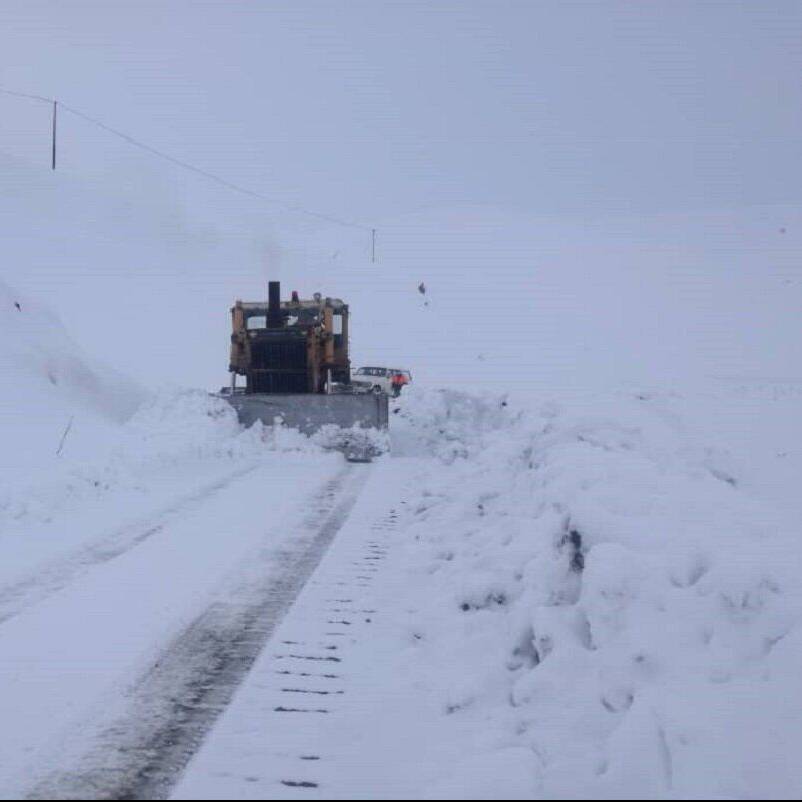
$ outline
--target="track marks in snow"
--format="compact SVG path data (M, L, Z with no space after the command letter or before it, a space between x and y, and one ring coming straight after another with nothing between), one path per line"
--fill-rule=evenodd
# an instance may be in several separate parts
M232 707L218 723L175 790L176 798L231 798L240 795L255 799L336 798L341 791L337 778L354 770L342 764L341 752L351 712L364 706L359 677L365 666L352 663L355 649L363 648L374 626L382 626L383 613L375 598L383 564L390 553L401 506L398 496L404 489L396 485L388 494L385 472L391 472L393 460L379 467L353 515L281 626L271 646L266 649Z
M213 724L229 702L278 624L296 599L350 513L370 469L348 466L324 488L304 520L299 525L294 547L281 552L281 570L275 568L276 552L268 548L248 561L213 603L188 627L178 635L147 674L130 690L129 713L106 728L95 740L92 748L74 761L68 770L56 772L37 785L28 798L78 798L149 799L165 797Z
M35 572L19 580L0 587L0 625L32 606L65 588L93 568L117 558L149 539L163 532L172 521L194 509L235 482L256 470L256 463L228 474L222 478L207 484L166 508L146 521L135 522L82 546L66 556L37 568Z
M349 586L349 581L353 588L369 588L375 576L362 574L365 563L373 564L384 559L387 553L383 538L381 545L375 539L378 535L386 539L394 528L397 518L396 510L392 510L367 530L369 541L355 545L360 554L358 559L349 560L344 579L334 579L334 587ZM354 598L334 600L324 599L317 604L316 614L320 621L326 620L322 628L335 627L335 631L325 631L322 638L329 638L335 635L349 637L352 645L363 630L358 634L351 628L372 624L376 609L359 607L363 602ZM329 697L332 704L342 700L335 698L345 696L347 691L320 689L314 682L315 677L307 675L305 687L296 688L278 687L276 691L291 698L295 696ZM299 791L326 788L326 783L317 775L302 778L281 778L278 782L284 788ZM295 713L336 715L337 708L286 707L280 704L274 708L274 713ZM297 759L300 763L313 762L307 771L313 771L321 766L327 768L331 758L315 754L313 761L307 756L299 754ZM286 774L293 770L294 759L280 768ZM339 646L327 646L322 644L317 647L324 650L339 649ZM321 586L325 593L328 584L322 578ZM331 619L328 615L340 615L344 617ZM323 657L307 657L306 659L331 659ZM352 594L357 597L363 595L363 591ZM343 658L339 657L336 662L343 663ZM347 644L343 648L347 653Z

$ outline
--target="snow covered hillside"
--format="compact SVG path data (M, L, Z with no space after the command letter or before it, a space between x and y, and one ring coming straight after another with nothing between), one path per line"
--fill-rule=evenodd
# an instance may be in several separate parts
M377 264L368 263L357 242L350 250L329 249L328 268L337 272L337 293L349 299L354 310L355 352L361 364L392 362L411 367L418 379L430 384L499 390L562 390L682 384L711 377L796 378L797 321L802 287L798 255L802 246L802 211L799 207L759 206L684 214L600 216L585 220L529 214L517 209L467 206L423 211L380 223ZM319 242L307 265L324 264L324 242ZM427 287L425 297L416 292L420 281ZM289 273L307 279L304 269Z
M248 294L249 282L263 286L271 239L268 225L250 209L244 210L229 200L224 203L206 185L186 184L138 160L133 178L110 180L107 172L124 154L99 148L99 161L72 165L68 160L55 174L0 150L0 171L5 179L0 194L0 217L4 233L0 278L20 292L55 311L82 350L138 382L153 388L199 386L215 390L225 381L229 326L229 307L238 294Z
M0 413L0 427L6 447L1 457L3 470L10 474L21 471L29 461L40 467L44 457L56 455L62 434L70 421L77 417L76 435L71 445L80 440L83 432L111 427L129 418L145 398L145 392L115 370L91 362L71 339L57 317L40 303L0 280L0 367L4 377L3 403Z

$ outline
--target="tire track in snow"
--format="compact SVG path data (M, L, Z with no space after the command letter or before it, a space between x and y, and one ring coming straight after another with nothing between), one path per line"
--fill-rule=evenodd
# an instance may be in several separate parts
M26 797L30 799L164 799L220 714L224 711L266 643L296 599L350 513L369 474L369 467L350 465L328 483L299 527L298 547L281 552L281 571L275 571L276 553L267 547L247 563L240 574L198 618L176 637L150 671L132 689L128 703L130 714L110 725L97 736L88 752L37 784Z
M63 557L45 564L23 578L0 587L0 625L66 587L93 568L121 556L148 539L162 532L174 518L195 508L236 481L257 469L260 465L252 464L245 468L241 468L184 496L179 502L166 507L146 521L135 522L82 546Z
M384 749L388 726L381 712L394 687L397 664L387 651L389 629L395 631L401 611L394 606L399 585L405 585L406 575L394 554L410 517L408 497L416 495L420 472L415 461L390 459L379 462L347 523L259 657L252 670L172 791L172 799L337 799L374 798L388 774L396 776L392 788L405 788L398 780L416 767L404 760L404 748ZM338 662L324 661L335 656Z

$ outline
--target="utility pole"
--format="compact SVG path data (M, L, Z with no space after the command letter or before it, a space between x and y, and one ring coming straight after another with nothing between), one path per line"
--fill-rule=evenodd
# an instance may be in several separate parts
M376 252L376 229L372 227L371 231L372 237L372 263L375 263L376 259L375 260Z
M53 100L52 119L52 170L56 171L56 158L57 152L56 147L57 125L57 101Z

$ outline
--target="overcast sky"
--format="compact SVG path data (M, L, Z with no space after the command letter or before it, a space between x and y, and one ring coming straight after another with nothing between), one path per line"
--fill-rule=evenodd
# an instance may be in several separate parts
M59 98L135 136L278 199L366 222L414 210L463 204L513 205L537 212L577 215L670 211L798 201L802 177L799 138L802 127L802 2L745 2L502 2L331 2L64 2L1 0L0 5L0 86ZM16 101L0 100L0 148L33 159L46 157L46 122ZM63 119L64 135L72 146L65 156L89 166L101 135L74 119Z

